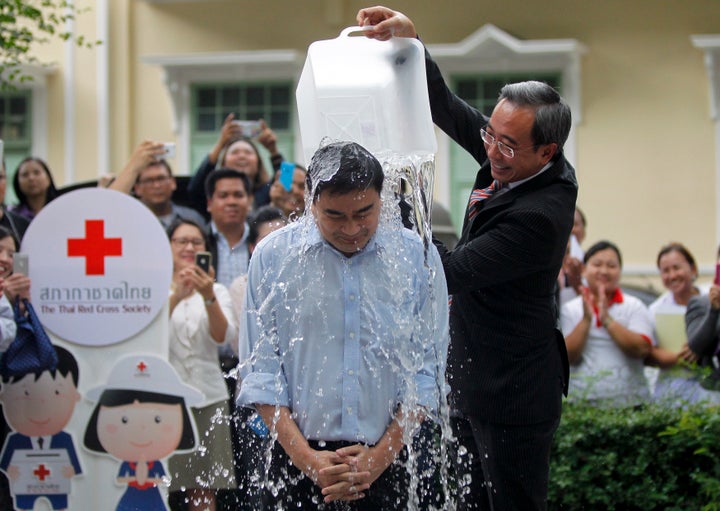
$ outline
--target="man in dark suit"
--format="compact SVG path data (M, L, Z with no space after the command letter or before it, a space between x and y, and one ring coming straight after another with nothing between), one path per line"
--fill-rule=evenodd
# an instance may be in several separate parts
M553 88L535 81L506 85L489 119L449 91L436 64L426 52L427 79L433 122L481 163L459 241L452 251L438 243L452 301L450 316L451 342L448 365L452 401L458 413L455 423L458 439L474 456L458 470L471 475L471 486L460 498L459 509L520 510L546 510L550 448L560 417L563 392L567 392L568 361L561 333L556 328L558 306L555 298L556 282L572 225L577 189L574 171L561 152L571 126L570 109ZM402 14L381 6L358 11L358 24L376 26L365 34L384 41L393 36L418 37L412 22Z

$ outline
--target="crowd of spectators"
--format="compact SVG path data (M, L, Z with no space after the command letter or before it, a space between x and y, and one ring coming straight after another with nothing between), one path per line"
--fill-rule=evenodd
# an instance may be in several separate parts
M196 423L203 432L203 448L215 455L201 460L191 454L170 461L173 478L171 504L174 509L215 509L218 493L235 493L236 501L253 502L254 472L261 463L260 445L265 432L256 412L234 406L237 379L237 337L246 286L249 261L256 244L266 235L301 217L305 211L306 168L288 161L278 152L275 133L261 120L260 131L251 138L244 136L240 126L230 114L223 124L219 138L188 183L183 203L176 202L178 185L169 162L163 159L163 143L141 141L117 176L102 185L134 196L144 204L166 228L173 253L173 279L170 294L170 362L186 382L201 387L209 399L205 407L193 409ZM565 338L571 369L570 399L585 400L600 406L638 407L652 400L674 406L696 403L720 404L717 352L720 345L720 285L704 286L697 286L698 268L691 251L677 241L660 248L657 258L658 271L666 291L649 307L621 289L622 257L619 247L604 239L583 250L588 220L578 207L563 266L558 279L558 320ZM29 298L30 278L12 272L12 259L31 220L58 194L49 166L40 158L28 157L18 165L12 182L18 203L8 208L4 202L7 177L4 161L0 175L0 350L12 340L12 302L18 297ZM667 342L666 321L683 322L678 339ZM208 251L212 265L206 270L196 265L195 254ZM268 172L257 149L258 142L269 152L272 171ZM200 486L197 472L216 474ZM211 466L235 466L220 476ZM7 486L0 488L0 508L7 498ZM658 367L660 373L649 379L647 367ZM281 176L281 166L289 165L287 176ZM228 419L220 423L212 418L218 414Z

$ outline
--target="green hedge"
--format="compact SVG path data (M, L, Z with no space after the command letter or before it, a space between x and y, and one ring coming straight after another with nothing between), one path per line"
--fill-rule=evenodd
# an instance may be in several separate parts
M638 410L621 410L595 407L579 403L566 403L551 455L549 498L549 510L598 510L647 511L656 510L679 511L694 510L711 511L720 510L720 408L690 407L686 409L671 409L650 405Z

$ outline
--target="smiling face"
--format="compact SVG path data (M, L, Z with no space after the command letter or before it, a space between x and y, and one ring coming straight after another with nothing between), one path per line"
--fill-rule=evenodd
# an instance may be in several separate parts
M97 430L99 442L108 453L120 460L132 462L157 460L171 454L179 446L183 428L182 404L142 403L136 400L133 404L112 407L100 406L97 422Z
M5 417L13 430L30 437L49 436L56 434L63 430L70 420L76 403L80 400L80 396L73 382L72 375L63 376L58 372L54 378L48 370L41 374L39 379L35 380L35 374L29 374L18 381L3 383L0 399L2 403Z
M258 174L259 170L259 159L257 153L250 143L244 140L239 140L230 145L225 153L223 167L230 168L246 174L252 183Z
M676 297L686 296L692 293L694 286L694 281L697 276L697 269L693 267L685 257L678 250L671 250L659 258L658 265L664 287L670 291Z
M600 287L604 287L606 295L614 293L617 288L620 281L621 273L621 267L620 260L617 253L611 247L594 253L588 260L585 266L584 275L587 281L589 288L596 296Z
M486 129L487 133L508 147L514 149L514 157L510 158L502 154L495 143L491 145L484 143L491 166L492 177L503 183L519 181L530 177L538 172L551 160L557 149L557 144L548 144L535 147L532 135L532 129L535 119L535 112L532 108L518 106L503 98L495 107Z
M195 263L195 253L206 250L204 238L201 232L196 226L188 224L180 224L172 234L171 241L174 269L179 270Z
M207 206L207 210L210 214L212 219L221 231L227 228L232 228L245 222L251 204L251 200L247 193L242 179L238 178L224 178L218 180L215 185L215 189L212 196L208 198Z
M379 223L381 204L379 193L374 189L359 190L344 194L333 194L323 190L311 208L319 230L324 239L340 252L349 257L363 249L376 231Z
M13 239L10 235L0 239L0 278L6 278L12 273L13 267L13 258L17 248Z

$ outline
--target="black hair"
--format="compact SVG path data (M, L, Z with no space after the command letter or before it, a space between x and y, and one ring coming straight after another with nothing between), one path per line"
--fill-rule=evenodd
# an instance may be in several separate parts
M173 177L173 173L172 169L167 160L163 159L159 159L151 162L142 169L138 174L136 179L135 184L138 184L140 180L140 176L143 172L149 168L156 167L161 167L165 168L168 172L169 177Z
M2 376L2 384L19 382L29 374L34 374L35 382L41 377L44 372L49 372L53 379L59 374L64 377L70 374L76 388L77 388L79 377L79 369L77 361L72 353L66 349L57 345L53 345L58 358L57 366L54 370L44 369L38 369L27 373Z
M661 258L665 255L671 252L677 252L683 256L693 270L697 270L697 266L696 261L694 257L690 251L682 244L678 242L670 242L661 248L658 254L656 262L657 267L659 268Z
M280 221L287 224L287 220L282 211L276 207L268 204L261 207L252 214L248 221L249 227L247 242L250 244L256 244L259 234L259 227L264 224L269 222Z
M84 446L91 451L102 453L107 452L100 442L97 432L97 423L101 407L115 407L129 405L136 401L143 403L178 404L182 407L183 427L180 443L176 449L181 450L192 449L195 445L195 440L192 423L183 397L179 396L143 391L124 389L106 389L102 394L88 421L84 437Z
M189 225L197 228L201 234L206 248L209 246L209 242L208 235L205 228L194 221L186 218L178 217L172 221L166 230L167 235L169 240L172 240L172 237L178 228L183 225Z
M224 169L227 152L231 146L238 142L242 141L247 143L251 147L255 154L257 159L257 171L251 185L247 187L248 191L251 187L254 189L267 182L269 182L270 178L268 173L264 165L263 160L254 142L249 138L243 136L241 137L233 138L224 145L220 164Z
M15 233L3 226L0 226L0 240L5 238L8 237L12 238L13 241L15 245L17 252L20 248L20 243L18 238Z
M39 158L30 156L22 160L17 167L13 179L13 189L20 205L28 205L27 201L27 197L20 188L19 181L20 170L23 164L30 161L33 161L37 163L42 167L49 179L49 184L45 198L45 204L47 204L59 195L49 168L46 162Z
M246 195L251 196L253 192L253 188L247 175L246 174L230 168L222 168L213 171L208 175L204 183L206 198L209 199L214 195L216 184L219 180L226 179L240 179L243 183Z
M613 250L617 256L621 268L623 263L621 253L618 247L613 243L609 241L605 240L601 240L592 245L589 249L585 252L583 262L586 264L592 256L599 252L604 250L609 249Z
M313 156L306 175L306 184L312 195L312 201L316 202L321 192L326 191L333 195L340 195L360 190L374 189L380 194L382 190L384 175L382 167L378 160L365 148L355 142L336 142L324 146L317 150ZM316 182L314 189L312 183Z

